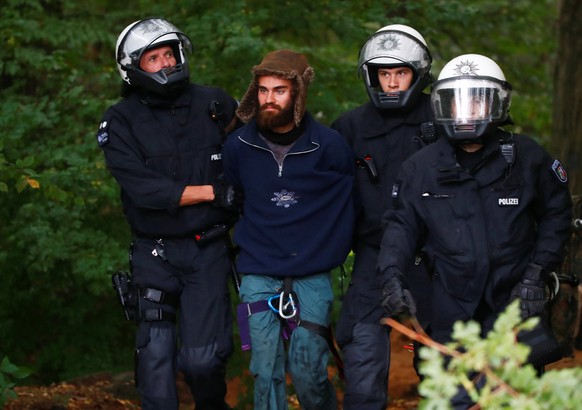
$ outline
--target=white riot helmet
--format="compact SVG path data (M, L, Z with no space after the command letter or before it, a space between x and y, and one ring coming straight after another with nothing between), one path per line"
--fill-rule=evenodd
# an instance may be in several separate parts
M189 81L189 70L184 50L192 52L192 45L189 38L170 22L160 18L150 18L134 22L125 28L117 39L116 50L116 60L119 72L123 81L133 86L137 86L162 95L171 95L181 90ZM144 72L139 66L141 57L144 51L167 45L172 47L177 64L175 66L152 73Z
M430 82L431 76L430 72L432 59L425 40L419 32L409 26L398 24L392 24L380 29L368 39L360 50L358 63L359 71L363 77L367 92L371 100L376 107L382 109L409 109ZM413 69L414 77L409 89L405 91L385 93L380 86L378 78L378 71L380 67L386 68L405 66Z
M501 68L490 58L476 54L465 54L457 57L448 62L443 68L437 80L433 85L431 93L431 99L436 123L442 126L447 136L454 141L479 141L481 137L507 122L511 99L511 86L506 80Z

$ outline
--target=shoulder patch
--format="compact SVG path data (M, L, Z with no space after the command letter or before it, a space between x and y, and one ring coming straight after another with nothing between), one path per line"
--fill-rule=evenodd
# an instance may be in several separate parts
M555 159L551 167L552 170L560 182L565 183L568 181L568 177L566 171L564 167L559 160Z
M107 120L103 120L99 125L99 128L97 134L97 141L99 146L103 146L109 142L109 124Z

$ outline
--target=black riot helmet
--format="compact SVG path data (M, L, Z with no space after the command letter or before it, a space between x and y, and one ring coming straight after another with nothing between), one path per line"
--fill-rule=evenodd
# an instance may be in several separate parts
M161 95L174 95L180 92L189 82L189 70L184 50L192 52L192 44L188 36L187 36L171 23L161 18L149 18L134 22L125 28L119 36L116 45L116 60L119 72L124 82L133 86L137 86ZM172 67L163 69L153 74L140 69L140 59L144 52L166 45L172 47L177 64Z
M359 55L359 72L362 76L370 99L378 109L409 109L432 80L430 72L432 61L431 55L423 36L416 30L408 26L399 24L393 24L381 28L368 39L361 49ZM378 68L384 68L399 67L404 66L411 68L414 74L413 80L408 90L395 92L384 92L380 86L378 78Z

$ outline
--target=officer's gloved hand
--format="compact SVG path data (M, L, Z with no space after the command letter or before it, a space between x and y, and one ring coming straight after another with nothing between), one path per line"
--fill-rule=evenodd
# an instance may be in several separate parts
M215 197L211 203L215 206L236 212L241 210L243 200L242 193L238 191L235 187L226 181L223 175L219 175L212 184Z
M387 317L392 317L407 312L412 316L416 315L416 306L413 297L409 290L404 288L401 282L398 278L394 277L387 281L383 287L382 306Z
M519 298L520 302L521 315L524 320L533 316L541 315L544 311L546 302L545 293L545 285L549 274L539 265L531 263L527 267L525 273L519 283L513 289L511 293L511 300Z

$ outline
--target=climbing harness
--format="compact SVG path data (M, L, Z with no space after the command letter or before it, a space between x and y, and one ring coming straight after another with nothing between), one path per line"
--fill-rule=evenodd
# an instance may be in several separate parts
M337 365L339 377L344 380L343 364L341 357L334 341L331 326L326 327L313 322L307 321L300 318L300 308L297 296L292 289L292 278L288 277L284 279L284 289L280 292L264 300L248 303L242 303L237 306L237 319L241 341L242 350L246 351L251 349L249 321L250 316L254 314L271 310L281 322L281 336L285 341L289 340L293 331L300 326L317 334L325 339Z

